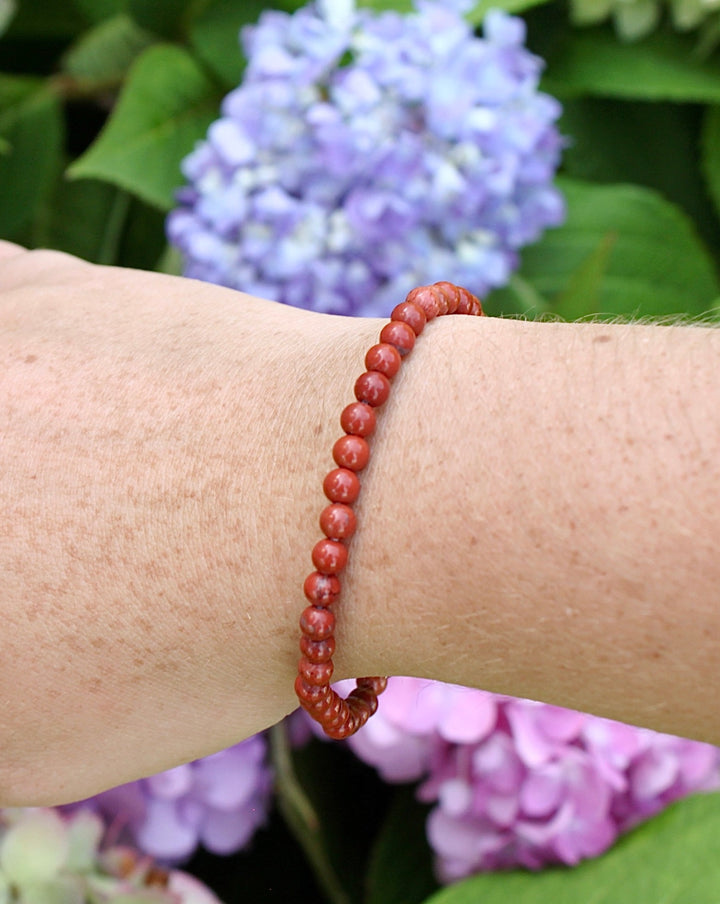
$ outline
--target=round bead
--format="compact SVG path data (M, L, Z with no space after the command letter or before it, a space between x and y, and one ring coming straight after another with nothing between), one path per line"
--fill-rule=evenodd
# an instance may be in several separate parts
M370 454L368 443L360 436L347 434L336 441L333 447L333 458L338 466L355 471L363 470L367 465L369 460Z
M333 635L335 627L335 617L333 613L330 609L312 606L308 606L303 612L300 619L300 628L304 635L313 640L323 640L327 639Z
M360 689L370 689L375 695L379 695L386 689L388 679L385 677L362 677L357 679L357 687Z
M373 407L379 407L387 400L390 390L390 383L387 377L383 374L376 371L367 371L358 378L355 384L355 394L358 401L364 402Z
M323 487L326 497L332 502L340 502L350 504L356 501L360 490L360 482L355 472L344 468L339 468L331 471L327 474L324 480Z
M348 697L347 701L351 709L355 713L362 713L364 710L368 716L373 714L377 711L378 705L377 697L371 690L367 689L356 688Z
M317 703L327 698L327 688L320 685L310 685L299 673L295 681L295 690L298 697L303 704L310 704Z
M336 602L339 597L341 589L340 581L334 573L327 574L316 571L309 574L304 583L304 592L306 597L309 601L317 606L329 606Z
M368 436L374 432L376 424L376 416L372 407L366 403L357 401L347 405L341 414L341 424L342 428L346 433L364 437Z
M401 321L392 321L384 326L380 334L381 342L393 345L398 351L401 356L405 356L411 351L414 346L416 336L413 330L408 324Z
M460 292L457 286L446 281L441 281L434 284L434 288L440 291L447 305L447 309L445 313L452 314L456 312L460 301Z
M333 665L331 660L321 663L315 663L304 657L300 659L298 668L299 673L308 684L312 685L325 686L329 685L333 672Z
M329 539L322 539L316 543L312 551L312 560L314 565L318 572L329 575L333 575L343 570L347 563L348 552L344 544L338 541Z
M354 511L347 505L340 503L333 503L325 508L320 515L320 527L323 532L328 538L340 540L349 539L355 531L357 521Z
M301 635L300 646L301 651L306 658L312 662L317 663L321 663L329 661L335 653L335 639L331 636L324 640L313 640L305 635Z
M405 301L412 303L421 308L425 314L428 322L432 320L440 314L438 302L435 296L431 291L431 287L427 286L422 286L411 290L406 297Z
M313 709L313 715L323 726L334 721L343 710L344 700L332 691L332 697L320 705L318 709Z
M389 378L394 377L400 368L402 361L400 354L394 345L386 343L379 343L370 348L365 357L365 364L368 370L380 372ZM423 312L417 309L420 314Z
M349 737L357 731L359 723L356 717L349 711L347 718L337 727L330 725L325 726L326 733L332 738L338 740L342 740Z
M406 322L411 328L417 337L421 334L427 321L427 318L422 308L412 302L404 301L395 307L391 314L391 321Z
M456 311L457 314L463 314L468 315L472 313L474 296L466 290L462 289L459 289L459 300L458 307Z

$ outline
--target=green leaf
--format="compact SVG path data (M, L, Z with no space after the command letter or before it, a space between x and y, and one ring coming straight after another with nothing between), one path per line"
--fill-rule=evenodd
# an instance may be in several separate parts
M714 106L707 109L705 114L701 145L702 151L702 169L708 189L717 211L720 212L720 106Z
M670 31L658 32L637 43L621 43L607 25L601 28L576 30L547 59L547 73L542 88L560 97L569 97L587 94L618 98L709 103L720 103L720 58L716 55L704 61L693 53L693 38Z
M592 254L599 253L604 271L602 282L593 290L596 300L593 311L585 309L583 313L642 316L703 312L720 292L720 287L709 256L688 217L656 192L634 185L596 185L563 178L560 182L568 203L568 219L562 227L547 232L540 242L524 250L521 274L542 296L561 301L563 292L571 292L571 281L582 266L593 268ZM603 252L597 251L603 242L609 243Z
M20 38L63 39L71 38L82 31L86 24L85 17L67 0L21 0L17 4L17 13L10 23L6 37Z
M553 305L553 312L565 320L577 320L591 315L598 311L600 294L614 244L617 237L615 233L607 233L600 240L597 246L571 275L566 287L556 298Z
M626 836L612 849L597 859L588 860L573 868L547 870L539 873L517 872L479 875L442 891L428 900L426 904L544 904L678 904L716 904L720 898L720 795L710 794L691 797L674 804L664 812Z
M154 41L152 35L142 29L124 13L103 21L84 33L67 51L62 61L62 67L65 72L77 79L101 82L116 82L123 78L132 63L140 53Z
M126 0L72 0L73 4L84 16L88 22L97 23L117 15L124 11L126 4Z
M174 190L181 182L180 163L206 131L217 114L219 99L215 86L189 54L176 46L163 44L150 47L137 60L129 72L125 86L111 118L95 142L68 170L70 178L97 178L122 187L154 206L166 210L171 208Z
M244 56L240 43L240 32L243 27L256 21L267 4L262 0L247 0L241 4L233 0L211 0L207 7L193 22L190 28L190 41L199 58L218 76L225 86L232 88L239 84L245 64Z
M117 247L124 222L119 215L119 208L128 206L130 196L108 183L91 180L70 181L59 179L45 213L39 217L32 235L32 244L41 247L49 247L69 253L95 263L118 264Z
M530 8L547 3L550 0L480 0L465 16L471 24L476 25L480 24L489 10L496 9L500 9L512 14L518 14Z
M0 160L0 235L12 239L32 221L44 200L49 194L61 165L61 155L63 140L63 122L59 102L43 83L28 79L3 76L0 80L0 139L4 145Z
M198 5L198 0L151 0L126 0L126 6L128 11L137 24L141 27L164 37L175 38L183 34L189 17L194 13L194 7ZM200 0L200 5L204 6L207 0Z
M380 12L389 10L404 13L412 11L414 7L412 0L358 0L357 6L362 7L370 8Z
M17 10L17 5L16 0L0 0L0 36L6 30L15 14Z
M420 904L439 886L432 873L432 855L425 832L427 809L416 801L414 785L396 789L394 799L384 824L375 841L368 864L366 904Z

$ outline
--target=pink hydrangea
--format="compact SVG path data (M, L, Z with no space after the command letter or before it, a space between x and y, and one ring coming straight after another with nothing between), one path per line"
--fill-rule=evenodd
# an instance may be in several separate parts
M621 833L689 793L720 788L720 751L714 747L553 706L421 679L391 678L376 715L347 744L389 782L418 781L418 799L433 804L426 827L440 881L449 882L477 872L519 867L537 869L550 864L572 864L603 853Z

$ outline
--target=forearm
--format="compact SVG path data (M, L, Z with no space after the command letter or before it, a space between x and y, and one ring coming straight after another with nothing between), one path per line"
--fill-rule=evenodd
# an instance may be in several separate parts
M381 322L327 317L258 301L201 283L75 266L24 292L22 267L1 285L3 471L0 475L0 571L3 575L4 656L0 662L1 724L0 803L59 802L203 755L268 726L292 709L302 588L324 501L321 486L344 407ZM415 674L553 702L720 742L715 700L718 563L718 368L720 333L708 330L529 324L489 319L445 318L430 325L398 377L380 417L358 507L359 521L338 613L336 675Z
M360 514L362 528L353 543L351 597L345 604L340 642L354 651L351 669L421 675L547 701L683 735L720 743L717 684L720 629L720 416L720 331L696 328L547 324L445 318L424 335L398 385L378 438Z

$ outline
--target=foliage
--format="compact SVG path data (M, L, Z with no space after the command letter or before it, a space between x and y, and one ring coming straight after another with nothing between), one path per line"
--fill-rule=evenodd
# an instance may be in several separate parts
M245 66L235 33L270 4L255 0L49 0L0 0L0 183L0 237L32 246L54 247L102 263L150 269L168 265L163 220L181 180L179 164L217 116L223 96L236 85ZM547 62L542 88L562 101L565 110L559 127L568 138L561 185L568 201L568 222L523 252L521 267L508 286L485 299L489 313L522 316L717 316L720 280L720 53L692 33L678 34L667 21L641 42L619 43L611 24L575 27L562 0L481 0L468 14L476 25L491 6L522 14L528 26L528 45ZM477 877L438 893L432 904L498 900L580 902L691 901L696 904L720 900L720 800L713 795L685 800L627 837L605 857L570 870ZM344 890L326 899L368 904L419 904L435 891L423 831L424 810L403 789L391 790L345 751L314 742L294 758L297 780L314 803L324 860L355 865L335 877ZM321 900L322 889L278 813L250 851L226 861L202 856L189 865L227 900ZM375 8L408 9L407 0L365 0ZM359 808L347 819L348 786ZM276 0L274 7L294 9L294 0ZM0 901L16 899L0 882Z

